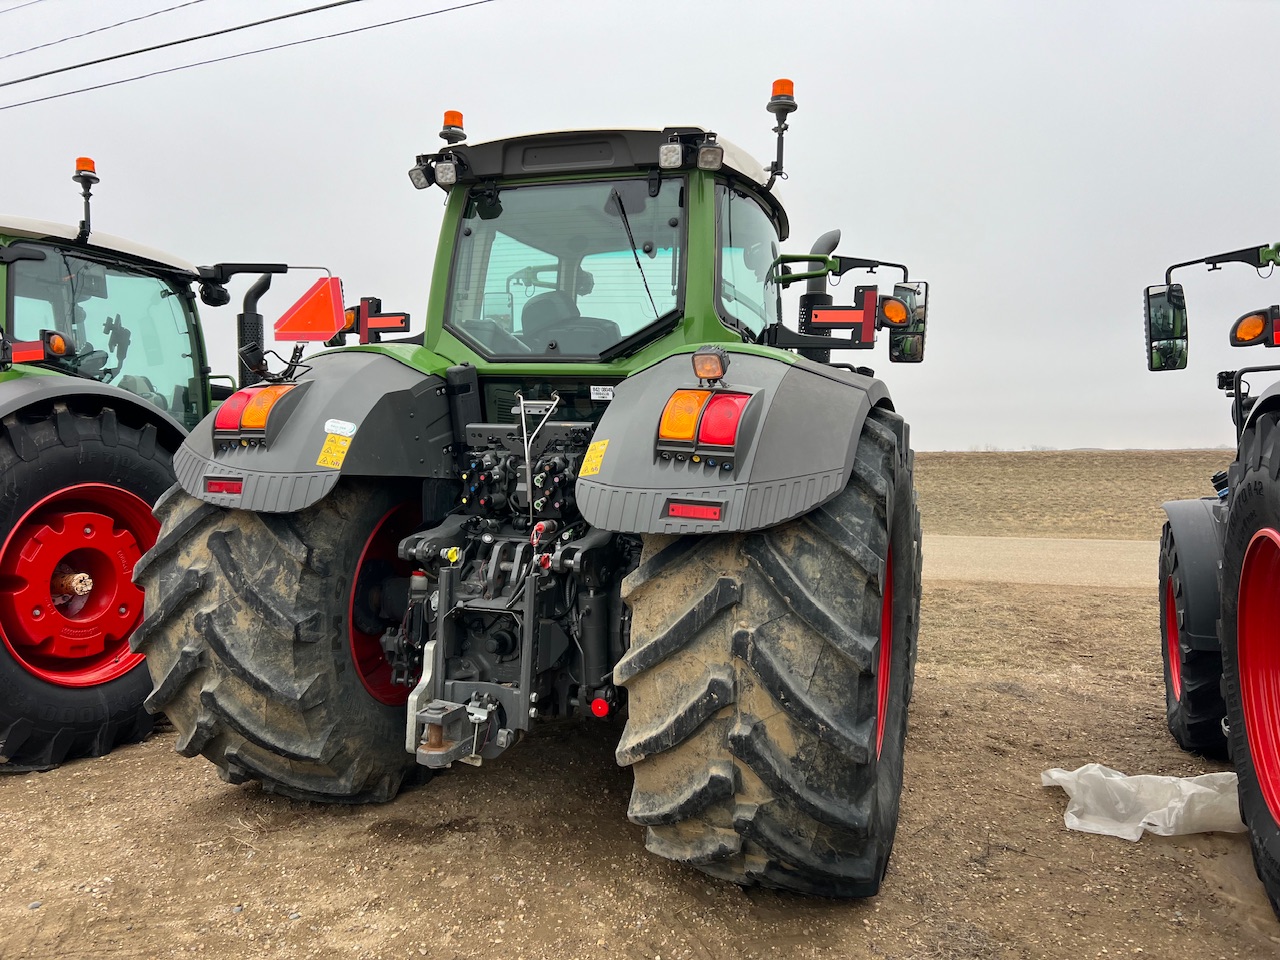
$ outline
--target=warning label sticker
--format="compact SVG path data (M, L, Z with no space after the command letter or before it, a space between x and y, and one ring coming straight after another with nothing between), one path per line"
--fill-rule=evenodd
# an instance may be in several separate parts
M584 456L579 474L582 477L595 475L599 473L609 440L605 439L592 442Z
M318 466L334 469L340 469L353 439L336 433L328 433L316 462Z

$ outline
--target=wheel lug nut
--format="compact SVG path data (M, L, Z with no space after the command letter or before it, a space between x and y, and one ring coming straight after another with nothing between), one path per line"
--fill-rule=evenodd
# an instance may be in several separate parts
M38 618L43 615L43 611L41 607L38 606L33 609L32 614L33 617Z
M127 606L122 604L118 609L119 616L125 616L127 612Z
M86 525L83 530L84 536L91 536L93 532L93 529L91 525Z

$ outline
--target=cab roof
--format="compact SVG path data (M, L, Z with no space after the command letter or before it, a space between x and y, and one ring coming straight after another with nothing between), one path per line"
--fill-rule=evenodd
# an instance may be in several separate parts
M95 250L122 254L134 260L144 261L195 275L198 269L187 261L164 252L118 237L94 230L90 234L88 240L83 246L87 250ZM79 233L78 227L59 223L0 214L0 235L24 239L74 241Z

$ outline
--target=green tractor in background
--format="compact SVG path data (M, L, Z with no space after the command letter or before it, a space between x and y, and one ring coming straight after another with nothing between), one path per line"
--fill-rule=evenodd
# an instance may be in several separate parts
M179 483L156 506L162 532L135 572L146 593L146 618L133 638L155 681L147 706L173 720L178 752L210 758L226 780L309 801L388 801L412 773L495 760L546 717L625 718L615 756L635 772L629 818L647 827L647 848L721 878L828 896L868 896L879 890L896 829L920 606L920 533L908 426L871 370L829 361L831 351L869 349L886 328L891 361L923 359L928 290L899 264L833 255L839 233L826 234L808 255L780 254L789 221L775 194L787 117L796 107L789 81L780 81L767 107L777 118L777 157L768 170L714 133L696 128L560 132L465 145L461 114L446 113L442 151L418 157L409 175L416 188L440 187L448 196L423 335L407 338L408 320L369 297L345 312L337 279L323 279L277 323L277 338L322 340L334 347L271 373L252 349L241 354L267 382L235 394L195 429L173 459ZM833 305L826 277L884 267L903 274L892 295L858 285L852 305ZM804 279L799 332L782 325L781 289ZM256 289L243 316L258 322Z
M74 179L83 188L84 220L76 227L0 215L0 556L0 771L47 769L69 758L98 755L148 734L154 721L141 705L151 687L141 656L129 650L129 637L143 614L142 594L132 581L133 565L153 544L159 528L151 506L174 481L171 458L184 438L234 386L212 385L192 285L198 282L208 304L227 303L225 280L237 265L200 268L161 252L90 230L90 188L99 181L92 160L80 157ZM255 272L283 268L254 263Z
M1159 565L1159 589L1168 726L1182 748L1217 759L1231 759L1238 773L1241 816L1249 833L1256 869L1274 909L1280 916L1280 380L1254 396L1246 375L1280 372L1280 363L1219 372L1216 385L1231 399L1238 446L1234 462L1213 477L1214 496L1163 504L1168 520L1163 528ZM1174 270L1201 263L1216 271L1224 263L1241 262L1260 270L1280 262L1280 246L1261 245L1176 264L1167 269L1164 284L1148 287L1144 296L1148 366L1153 372L1186 368L1188 349L1187 305L1182 285L1171 282ZM1280 305L1246 312L1230 327L1230 345L1280 347Z

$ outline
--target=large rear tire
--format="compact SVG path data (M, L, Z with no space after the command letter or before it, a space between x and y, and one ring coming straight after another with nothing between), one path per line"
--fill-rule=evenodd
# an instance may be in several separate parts
M1230 493L1220 586L1222 609L1219 637L1223 653L1223 673L1231 752L1238 776L1241 816L1248 830L1256 871L1278 916L1280 912L1280 413L1264 413L1241 439L1240 455L1230 468Z
M157 529L150 507L173 481L170 452L159 445L155 426L134 427L120 422L113 408L82 415L60 404L46 411L7 415L0 430L0 770L49 769L70 758L103 755L119 744L140 740L153 729L153 720L141 706L150 687L145 666L129 649L129 636L143 614L142 596L131 580L133 565L154 542Z
M628 689L629 718L616 754L620 764L633 766L635 780L628 816L646 827L649 850L734 882L834 897L866 897L877 893L890 856L898 816L910 683L915 661L920 590L920 537L906 424L893 412L872 410L858 444L852 479L840 495L802 518L756 533L706 537L646 538L641 565L623 585L633 612L632 648L615 669L615 680Z
M1222 726L1226 708L1221 689L1222 659L1220 650L1193 649L1183 627L1192 621L1188 607L1190 596L1184 578L1184 567L1170 525L1166 522L1162 533L1158 576L1167 723L1170 731L1182 749L1218 760L1228 760L1227 742Z
M146 590L146 617L135 636L136 649L146 654L154 685L147 709L165 712L177 729L176 750L186 756L205 755L229 783L259 780L264 790L303 800L355 803L393 799L415 762L404 746L408 687L393 685L378 640L384 625L367 605L369 583L398 566L394 545L421 522L420 492L395 484L343 480L322 501L296 514L263 514L219 508L190 497L175 486L156 507L163 525L157 544L138 566L137 577Z

